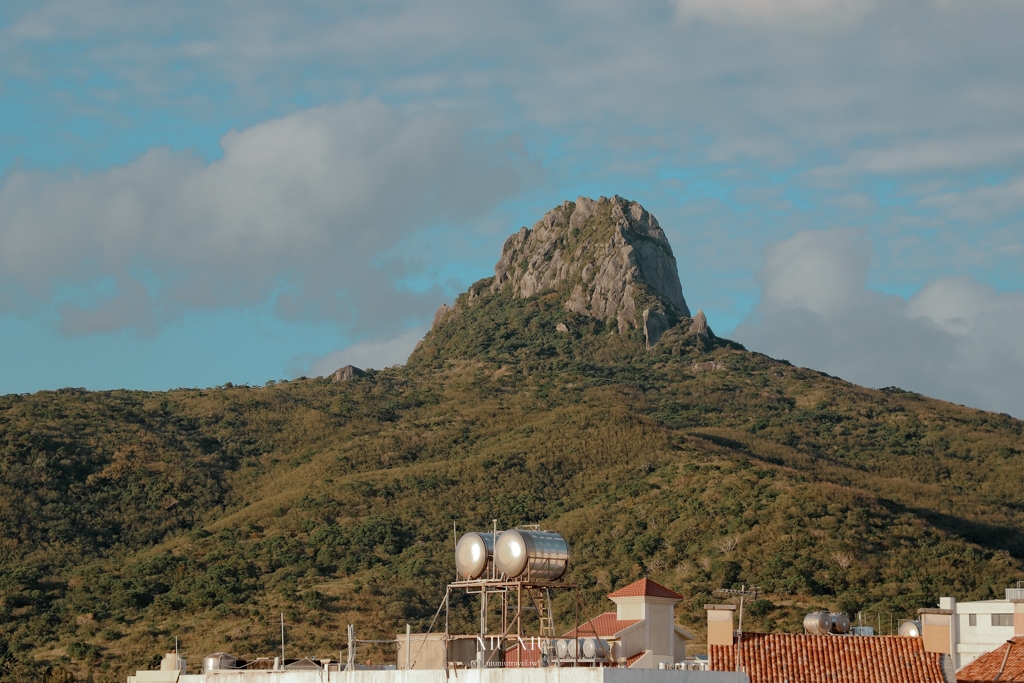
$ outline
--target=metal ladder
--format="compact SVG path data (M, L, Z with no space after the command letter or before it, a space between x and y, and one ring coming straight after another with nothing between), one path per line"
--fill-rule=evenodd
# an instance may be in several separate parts
M541 591L539 590L534 598L535 605L538 613L541 637L555 637L555 626L551 596L549 589L546 588Z

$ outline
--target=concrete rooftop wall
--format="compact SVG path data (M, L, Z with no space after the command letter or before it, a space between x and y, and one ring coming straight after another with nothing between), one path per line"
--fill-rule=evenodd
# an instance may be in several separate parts
M446 673L443 669L435 670L406 670L335 672L325 673L317 671L225 671L178 676L176 683L749 683L748 677L743 673L727 672L636 669L547 667L524 669L487 669L483 670L463 669ZM130 676L127 683L137 683L134 676Z

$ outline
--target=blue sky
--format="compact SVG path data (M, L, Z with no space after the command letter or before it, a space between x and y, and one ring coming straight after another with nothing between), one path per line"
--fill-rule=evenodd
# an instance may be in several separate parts
M491 271L505 237L568 197L618 194L639 201L660 220L676 252L684 292L691 307L704 309L713 328L755 349L871 386L895 385L958 402L1024 417L1024 234L1023 5L1012 1L712 0L521 2L502 6L468 2L302 3L218 2L147 5L117 0L4 2L0 22L0 394L66 387L157 389L264 381L328 371L346 362L377 367L402 361L439 306Z

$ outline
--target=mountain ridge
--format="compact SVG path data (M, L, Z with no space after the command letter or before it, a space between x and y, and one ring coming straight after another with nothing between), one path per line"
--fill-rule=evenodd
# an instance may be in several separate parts
M348 622L366 637L391 638L407 624L425 631L452 574L452 524L463 530L538 523L567 535L574 553L568 579L579 585L583 616L607 610L606 594L644 575L686 596L677 611L679 622L700 636L704 631L703 603L713 601L715 588L757 584L765 592L745 623L753 630L799 631L803 613L817 607L911 616L947 593L962 599L993 597L1024 572L1023 422L893 389L873 390L762 355L712 334L702 313L685 317L634 277L634 323L621 326L622 305L604 317L566 308L583 276L579 270L522 298L511 281L485 277L439 312L434 325L404 367L277 383L157 392L66 390L0 397L0 676L19 681L82 679L123 682L125 673L150 665L179 638L190 663L220 649L248 659L277 651L279 614L285 613L291 650L318 657L337 652ZM668 325L654 344L641 319L644 310L663 314ZM454 599L453 628L471 629L474 617L469 601ZM618 222L605 219L589 227L613 240ZM576 609L568 598L556 600L556 620ZM606 217L621 208L632 204L614 197L603 204ZM548 263L538 245L537 275Z

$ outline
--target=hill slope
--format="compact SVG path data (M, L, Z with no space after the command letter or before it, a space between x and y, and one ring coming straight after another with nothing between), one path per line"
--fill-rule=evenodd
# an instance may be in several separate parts
M337 657L345 623L355 623L362 637L386 637L404 628L426 629L452 572L452 523L462 530L536 522L565 533L574 546L570 579L581 584L586 614L606 610L605 593L645 574L687 596L679 610L681 622L700 634L713 589L740 583L760 585L767 595L753 610L754 628L798 630L801 614L814 605L905 616L949 593L962 599L992 597L1021 576L1024 541L1022 422L892 389L876 391L766 357L694 329L689 317L629 254L616 262L634 304L581 308L572 303L578 290L595 299L581 268L524 295L511 278L479 281L450 309L445 308L407 365L339 383L313 378L272 385L164 392L54 392L0 397L0 665L13 681L74 674L115 681L169 648L177 635L193 665L205 653L224 649L241 657L272 654L278 646L278 612L289 622L289 653ZM563 204L564 241L498 267L534 273L540 282L557 250L634 230L645 214L614 197L575 235ZM662 312L668 329L648 351L642 311ZM559 626L568 626L573 610L566 595L557 601ZM468 603L457 605L456 625L473 620Z

